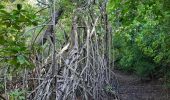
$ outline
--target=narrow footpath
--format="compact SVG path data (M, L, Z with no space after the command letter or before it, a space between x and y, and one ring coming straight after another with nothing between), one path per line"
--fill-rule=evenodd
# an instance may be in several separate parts
M151 81L152 80L140 81L142 80L138 77L134 75L130 75L126 73L125 73L115 70L114 72L119 84L118 85L118 93L121 100L170 100L170 91L164 87L163 82L157 80Z

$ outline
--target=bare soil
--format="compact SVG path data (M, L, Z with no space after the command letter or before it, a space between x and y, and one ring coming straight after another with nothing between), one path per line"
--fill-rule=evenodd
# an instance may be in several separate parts
M120 71L115 70L114 72L116 77L117 77L118 83L118 89L117 87L118 91L119 97L121 100L170 100L170 90L167 89L162 81L158 80L147 80L147 79L142 81L140 78L135 75L131 75L131 74L124 73Z

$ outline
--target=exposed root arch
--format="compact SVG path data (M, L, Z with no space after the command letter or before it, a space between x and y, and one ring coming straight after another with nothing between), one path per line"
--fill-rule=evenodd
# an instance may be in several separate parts
M91 16L91 14L86 14L88 15L83 14L83 16L79 18L76 12L73 17L72 26L70 36L70 41L64 46L62 46L62 49L54 55L54 53L52 53L53 49L49 51L51 51L50 55L46 58L43 60L47 62L42 64L45 69L46 73L38 73L42 75L40 75L43 79L36 89L32 91L28 98L32 99L33 100L54 100L52 99L61 100L112 100L117 99L117 95L113 85L114 81L113 79L110 67L107 67L108 63L107 59L105 59L103 48L105 43L101 42L97 42L100 41L98 37L103 38L105 37L102 37L98 36L97 31L101 27L104 31L107 27L102 27L102 24L106 22L100 22L101 17L94 14L94 16ZM53 65L54 59L51 58L55 57L56 63L54 67ZM79 13L84 13L80 9ZM57 69L53 68L57 65ZM53 72L57 72L54 75ZM33 94L32 98L30 95ZM87 12L85 13L90 13L91 12ZM104 44L99 44L102 43Z

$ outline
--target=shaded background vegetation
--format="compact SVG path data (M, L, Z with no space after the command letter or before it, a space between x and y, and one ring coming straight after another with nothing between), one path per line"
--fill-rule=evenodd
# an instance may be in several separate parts
M142 77L169 77L170 71L170 44L169 46L170 40L170 35L169 31L170 21L170 4L169 0L115 0L110 0L110 2L108 5L108 11L110 15L109 17L113 27L114 32L113 33L114 35L113 40L115 61L116 67L125 71L132 72L133 72L141 76Z

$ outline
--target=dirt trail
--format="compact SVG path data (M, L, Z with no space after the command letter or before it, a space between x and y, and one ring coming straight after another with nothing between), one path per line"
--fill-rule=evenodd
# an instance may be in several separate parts
M170 91L168 91L168 90L164 88L163 83L159 81L148 81L150 80L145 81L141 81L140 78L134 75L130 75L116 70L114 72L119 84L118 89L119 96L121 100L170 100Z

